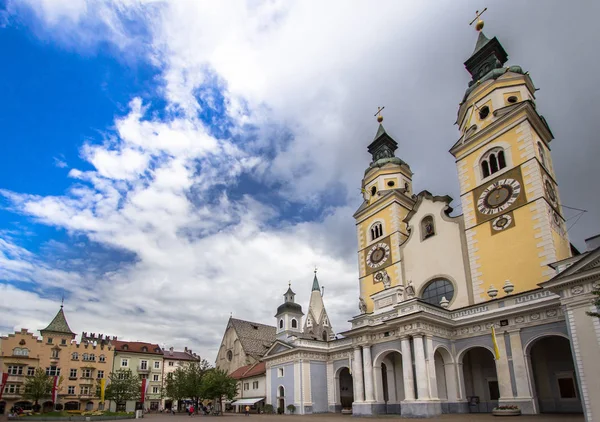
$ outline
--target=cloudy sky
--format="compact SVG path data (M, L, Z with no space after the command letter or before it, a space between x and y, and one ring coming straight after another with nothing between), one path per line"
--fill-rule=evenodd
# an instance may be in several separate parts
M413 169L415 188L458 198L456 170L448 150L458 138L455 114L470 77L462 65L473 49L477 34L468 24L477 9L487 6L485 34L498 37L510 56L509 63L528 69L537 87L538 109L547 119L557 139L551 144L563 204L588 211L569 232L572 242L581 249L585 238L600 232L600 206L596 161L600 157L597 48L599 3L591 0L519 2L335 1L266 1L0 0L0 333L23 327L42 329L56 313L64 293L66 313L72 329L190 348L213 360L229 315L274 325L273 316L290 279L303 307L307 305L315 265L325 292L325 302L336 331L348 329L347 320L357 312L358 281L355 232L352 215L360 203L360 180L370 160L365 149L378 129L373 115L378 106L385 106L385 127L400 144L398 153ZM575 222L576 211L567 211L568 226Z

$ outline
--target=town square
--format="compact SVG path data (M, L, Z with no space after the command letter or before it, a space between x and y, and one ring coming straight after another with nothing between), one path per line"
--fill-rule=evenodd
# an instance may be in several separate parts
M447 421L484 421L507 417L522 421L600 421L600 213L596 161L600 157L596 41L597 2L583 0L576 10L565 2L480 2L350 1L0 0L0 48L6 60L0 71L0 269L0 420L74 421L194 418L326 421L413 418Z

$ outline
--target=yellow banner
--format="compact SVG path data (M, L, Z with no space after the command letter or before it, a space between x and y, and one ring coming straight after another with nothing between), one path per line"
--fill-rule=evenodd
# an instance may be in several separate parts
M492 333L492 340L494 349L495 359L498 360L500 359L500 356L497 341L495 330L495 327L493 326L491 327Z
M104 378L100 380L100 401L102 404L105 400L105 394L106 382L106 378L105 380Z

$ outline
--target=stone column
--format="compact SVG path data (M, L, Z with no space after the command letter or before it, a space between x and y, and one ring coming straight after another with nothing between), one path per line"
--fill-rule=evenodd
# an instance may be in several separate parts
M423 339L423 335L415 335L413 337L415 357L415 366L417 386L417 396L418 400L426 400L430 398L429 393L427 373L425 358Z
M504 336L504 332L498 332L496 335L499 354L499 359L495 361L500 394L499 402L506 401L511 401L514 397L512 390L511 379Z
M520 330L509 332L513 367L515 376L517 398L522 399L530 399L532 398L530 386L529 374L525 360L525 357L520 335Z
M404 382L404 400L415 400L414 380L411 350L410 345L410 341L408 337L404 337L401 339L402 361L403 374Z
M354 348L354 357L352 365L352 372L354 391L354 402L359 403L364 402L364 393L363 374L362 357L360 345Z
M432 399L436 399L440 397L439 396L437 381L437 377L435 363L433 347L433 340L432 336L426 336L426 360L428 373L429 387L430 395Z
M371 348L368 344L363 347L363 359L364 375L365 397L365 402L375 402L373 383L373 367L371 355Z

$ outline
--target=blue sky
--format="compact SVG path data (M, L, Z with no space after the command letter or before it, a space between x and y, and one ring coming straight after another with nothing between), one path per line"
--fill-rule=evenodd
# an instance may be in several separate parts
M412 2L382 2L375 8L363 3L344 8L335 2L250 2L213 5L201 2L141 2L125 0L0 0L0 94L0 205L0 313L10 316L0 323L0 333L22 326L38 329L55 314L62 294L66 296L67 315L74 331L105 332L127 338L191 347L211 357L230 313L269 324L290 279L303 303L308 299L314 265L328 293L325 301L335 329L341 332L355 311L358 292L355 230L352 215L360 203L360 181L370 158L365 150L377 129L373 116L377 106L385 105L385 127L400 144L398 153L415 171L415 189L459 197L455 166L448 150L457 138L456 110L469 78L462 64L472 49L477 35L465 23L479 4L440 2L436 8ZM590 211L569 234L580 249L584 238L596 234L600 203L586 192L595 188L587 176L596 168L590 157L597 156L597 96L590 90L598 60L590 56L593 25L584 24L598 7L591 0L569 25L564 17L576 13L558 1L542 10L531 4L506 8L502 2L492 2L485 32L498 37L511 57L509 63L522 65L541 89L537 102L557 137L553 152L563 203ZM567 78L576 63L578 78ZM140 318L132 318L130 309L140 310Z

